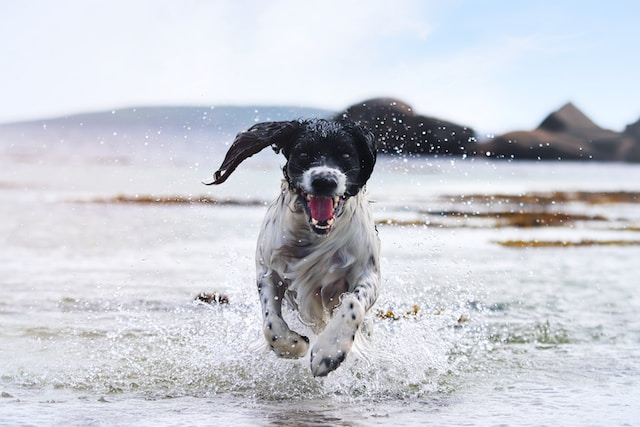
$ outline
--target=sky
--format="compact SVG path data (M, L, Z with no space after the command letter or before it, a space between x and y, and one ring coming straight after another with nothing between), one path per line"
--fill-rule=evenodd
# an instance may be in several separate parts
M174 0L60 0L0 1L0 123L130 107L162 105L282 105L324 108L336 111L373 97L393 97L408 103L418 113L453 121L489 134L536 127L547 114L571 101L600 126L619 131L640 118L640 1L546 0L335 0L315 1L293 0Z

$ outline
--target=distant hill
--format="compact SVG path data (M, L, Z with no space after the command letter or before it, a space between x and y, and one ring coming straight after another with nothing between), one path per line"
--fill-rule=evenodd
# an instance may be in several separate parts
M529 131L513 131L499 136L480 146L486 155L497 158L516 159L553 160L585 160L608 161L640 162L640 121L630 125L622 132L617 132L600 127L589 118L572 103L567 103L559 109L549 114L536 129Z
M301 107L259 106L218 106L214 107L194 106L141 107L121 109L0 125L0 150L9 143L13 153L22 152L24 156L42 154L46 145L47 155L62 150L64 155L78 155L87 150L92 155L107 156L114 152L123 153L134 157L143 152L145 158L149 157L153 148L161 147L175 151L184 150L204 149L210 152L226 148L226 143L231 142L237 133L258 122L317 117L321 118L348 117L361 122L370 127L376 136L381 153L398 154L465 154L475 140L473 129L439 119L415 114L407 104L393 98L380 98L353 105L343 112Z
M45 119L4 124L0 124L0 153L20 161L45 158L49 159L66 160L91 158L100 161L147 161L153 159L165 159L205 158L210 155L220 155L238 132L246 129L257 122L314 117L330 117L334 112L313 108L269 106L218 106L214 107L196 106L162 106L128 108Z
M157 107L140 107L65 116L61 117L4 124L0 124L0 135L10 133L14 134L35 132L39 134L43 132L72 136L82 133L105 132L119 133L128 132L153 134L158 132L167 133L188 134L192 132L200 132L233 135L257 122L312 117L330 117L334 112L315 108L270 106L219 106L215 107L195 106L159 106Z

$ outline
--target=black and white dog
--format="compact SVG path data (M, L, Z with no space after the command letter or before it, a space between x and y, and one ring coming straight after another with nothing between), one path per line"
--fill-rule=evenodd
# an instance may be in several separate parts
M370 206L363 189L373 170L376 159L376 148L373 135L366 129L349 121L315 119L259 123L237 135L220 168L208 184L222 184L242 161L270 145L276 153L282 152L287 161L283 168L284 178L280 195L268 209L258 238L256 258L257 284L263 313L263 329L266 340L277 356L285 358L301 358L308 352L309 339L291 330L282 316L282 302L284 298L298 312L300 319L318 335L310 355L311 370L314 376L325 376L343 362L363 324L365 316L378 297L380 280L379 241Z

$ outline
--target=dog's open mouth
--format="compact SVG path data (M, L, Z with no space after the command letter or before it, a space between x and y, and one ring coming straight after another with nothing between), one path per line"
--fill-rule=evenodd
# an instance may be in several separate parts
M342 201L342 198L338 196L332 197L326 197L316 196L300 191L300 196L305 202L305 209L309 218L309 223L313 231L319 234L327 234L331 229L335 222L336 214Z

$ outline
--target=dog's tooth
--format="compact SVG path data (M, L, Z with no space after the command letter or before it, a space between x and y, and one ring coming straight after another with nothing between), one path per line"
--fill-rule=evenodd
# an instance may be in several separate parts
M318 220L314 219L316 218L311 218L311 221L312 225L317 226L318 224Z

